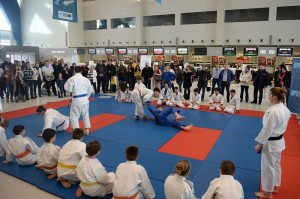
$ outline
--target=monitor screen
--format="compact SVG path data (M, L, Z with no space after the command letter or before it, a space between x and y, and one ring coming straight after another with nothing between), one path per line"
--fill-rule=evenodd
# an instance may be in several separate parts
M121 55L127 55L127 48L119 48L118 50L118 54Z
M293 55L293 48L277 48L277 56L279 56L292 57Z
M77 48L77 54L85 54L85 49L83 48Z
M88 54L96 54L96 49L94 48L89 48L88 50Z
M153 48L153 55L163 55L164 53L164 49L162 48Z
M224 47L223 50L223 55L226 56L235 56L236 54L236 48L234 47Z
M178 47L177 50L177 55L188 55L188 48L186 47Z
M114 49L112 48L105 48L105 53L109 55L114 54Z
M258 56L258 48L254 48L256 47L252 48L244 48L244 56Z
M194 55L207 55L207 48L195 48L194 53Z
M138 48L138 54L141 55L148 55L148 48Z

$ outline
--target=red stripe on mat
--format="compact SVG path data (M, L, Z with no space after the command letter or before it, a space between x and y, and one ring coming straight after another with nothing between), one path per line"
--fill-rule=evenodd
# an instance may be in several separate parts
M32 106L34 107L30 107L13 111L1 113L2 116L7 119L12 119L25 116L32 114L34 114L36 109L39 106ZM55 109L67 106L69 105L70 100L68 99L69 100L64 100L56 102L52 102L45 104L42 105L46 107L44 108L51 108ZM90 101L95 100L95 98L89 98Z
M116 115L114 114L104 113L90 118L91 126L90 133L91 133L99 129L114 123L119 121L127 117L127 116ZM79 124L81 128L84 128L84 124L83 121L80 121ZM67 130L67 132L72 132L72 131L71 124Z
M191 132L181 131L175 136L160 148L158 151L176 155L178 155L186 157L195 159L204 160L212 148L222 132L219 130L206 129L206 128L193 127L191 131L189 131Z
M262 111L248 110L242 109L238 111L237 110L236 115L249 116L254 117L258 117L262 118L264 114L264 112ZM213 112L218 113L229 114L222 111L220 112L216 111L209 111L209 106L207 105L202 105L201 103L199 110ZM155 106L157 102L157 100L153 100L151 104ZM187 106L184 108L187 109ZM223 106L223 109L222 110L225 108Z

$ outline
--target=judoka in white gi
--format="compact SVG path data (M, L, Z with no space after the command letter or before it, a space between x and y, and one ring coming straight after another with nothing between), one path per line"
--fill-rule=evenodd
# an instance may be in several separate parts
M72 92L72 100L70 110L70 119L71 125L73 129L80 128L79 126L79 122L78 122L80 115L82 115L84 124L85 132L85 134L89 135L89 130L91 127L89 116L89 97L92 93L93 92L93 88L90 83L90 82L86 77L82 76L81 72L82 70L80 66L76 66L75 69L76 74L72 77L68 79L64 86L65 91L70 92Z
M185 160L180 160L175 167L175 174L169 175L166 180L164 186L164 190L166 198L167 199L196 199L195 195L194 194L194 186L192 182L186 179L186 177L189 173L190 169L190 164L189 162Z
M24 137L25 133L25 127L22 125L17 125L13 127L13 132L15 135L15 137L8 140L8 149L6 155L6 160L3 162L7 164L7 163L12 162L14 157L16 158L16 162L20 165L31 165L36 163L37 161L37 154L39 150L39 147L28 137Z
M181 108L185 107L184 102L185 104L185 100L182 93L179 92L178 87L174 87L174 93L172 95L171 100L171 104L170 102L169 106L174 106L183 107Z
M151 90L143 87L141 87L132 91L132 94L131 92L132 99L135 104L135 119L139 120L140 119L147 119L144 113L144 107L143 107L146 102L151 100L153 95L156 96L158 96L160 91L158 88L154 88L154 91Z
M7 141L6 132L5 134L6 129L9 125L8 121L5 119L1 117L0 118L0 157L3 157L5 155L8 148L7 145Z
M190 103L188 107L188 108L197 110L198 109L200 108L201 98L201 97L198 93L198 88L195 88L193 91L193 95L192 93Z
M238 181L233 178L233 177L235 170L235 166L232 162L228 160L224 160L221 164L220 169L220 177L215 179L211 181L209 186L206 192L202 197L202 199L213 199L211 198L218 199L244 199L244 194L242 186Z
M143 77L139 76L137 77L136 78L136 82L134 86L134 90L137 88L146 88L146 87L143 83Z
M255 147L256 151L258 152L262 151L261 164L261 178L262 192L255 192L256 196L261 197L268 198L272 198L272 193L279 193L279 187L281 184L281 166L280 164L282 151L285 149L285 141L283 135L285 133L291 113L283 103L285 99L285 94L287 91L283 88L275 87L270 89L269 98L270 102L273 104L265 113L263 119L263 127L258 135L255 139L258 143Z
M213 90L215 91L213 95L210 98L209 104L210 104L209 110L215 110L219 111L223 110L220 108L223 106L224 100L223 96L219 93L219 89L217 87Z
M126 89L123 93L123 97L125 102L132 102L131 91L130 91L128 86L126 86Z
M56 131L50 128L44 130L42 136L45 142L41 147L38 153L37 158L37 163L36 167L44 170L45 173L50 174L47 179L51 179L57 176L57 166L59 154L61 149L60 147L53 144L55 142L56 138Z
M107 173L105 169L101 163L97 158L97 156L100 152L101 146L99 142L95 140L87 144L86 151L88 155L87 157L83 157L77 166L76 171L78 177L80 181L80 189L79 187L76 193L76 196L79 197L82 195L82 191L86 195L93 197L103 197L112 192L114 182L115 174L111 172Z
M113 190L114 199L118 199L124 197L131 197L137 199L153 199L155 196L155 194L152 186L146 171L143 166L137 164L136 161L138 157L138 148L134 146L129 146L126 150L126 156L127 162L120 164L116 169L114 185Z
M44 126L42 132L46 129L51 128L57 132L66 130L69 126L69 117L63 115L56 110L51 108L47 109L43 106L39 106L36 110L37 115L40 115L44 117ZM37 136L42 136L42 134L40 134Z
M173 92L171 88L170 89L168 83L166 83L165 82L164 87L161 91L161 96L159 100L157 102L158 105L170 105Z
M237 111L240 110L240 98L236 95L236 91L233 89L231 90L230 91L230 99L229 104L225 107L224 112L230 113L233 114Z
M86 145L85 143L81 141L84 135L84 133L82 129L77 128L73 130L72 139L73 140L68 141L62 148L60 152L58 160L57 173L58 179L66 189L72 185L73 184L79 181L75 170L78 164L83 157L85 157L86 153Z
M115 95L115 100L119 102L123 102L124 100L124 94L119 86L118 88L117 86L116 97Z

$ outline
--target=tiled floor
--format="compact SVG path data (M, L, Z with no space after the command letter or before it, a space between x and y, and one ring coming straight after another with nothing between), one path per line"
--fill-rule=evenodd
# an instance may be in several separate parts
M7 199L25 199L23 198L38 199L42 198L45 199L53 199L58 198L41 190L36 187L8 175L4 173L0 172L0 198ZM57 101L62 100L54 96L48 97L44 95L43 97L25 102L21 102L17 103L11 102L7 103L6 101L2 100L0 103L0 112L5 112L24 108ZM262 105L257 105L249 103L241 102L241 109L259 110L263 111L267 109L270 105L268 101L268 91L267 91L264 99ZM250 97L250 101L254 100L253 99L253 88L254 87L250 86L250 92L249 90ZM206 92L205 99L203 104L208 104L209 96L210 93ZM239 89L238 85L231 85L232 89L236 89L239 94ZM196 82L194 82L193 88L196 86Z

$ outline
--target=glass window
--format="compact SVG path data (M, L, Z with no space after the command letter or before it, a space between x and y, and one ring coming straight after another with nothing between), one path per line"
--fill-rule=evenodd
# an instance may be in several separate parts
M276 20L300 20L300 6L289 6L285 7L277 7L277 13Z
M0 45L11 45L11 31L0 31Z
M153 26L166 26L175 25L175 14L170 14L168 15L162 15L148 16L144 16L143 19L143 25L144 27Z
M130 17L126 18L119 18L111 19L111 28L113 29L130 28L135 28L136 26L136 21L135 17Z
M0 6L0 30L7 30L11 31L11 25L7 19L3 9L2 10L2 6Z
M226 10L225 13L225 22L242 22L261 21L268 21L269 19L269 8L255 8L253 9L248 9L230 10Z
M84 30L92 30L103 29L107 29L107 21L106 19L102 19L102 20L84 21L83 25L84 23Z
M182 13L181 16L181 25L194 24L201 24L212 23L216 23L217 19L217 11L210 11L206 12L202 12L186 13Z

